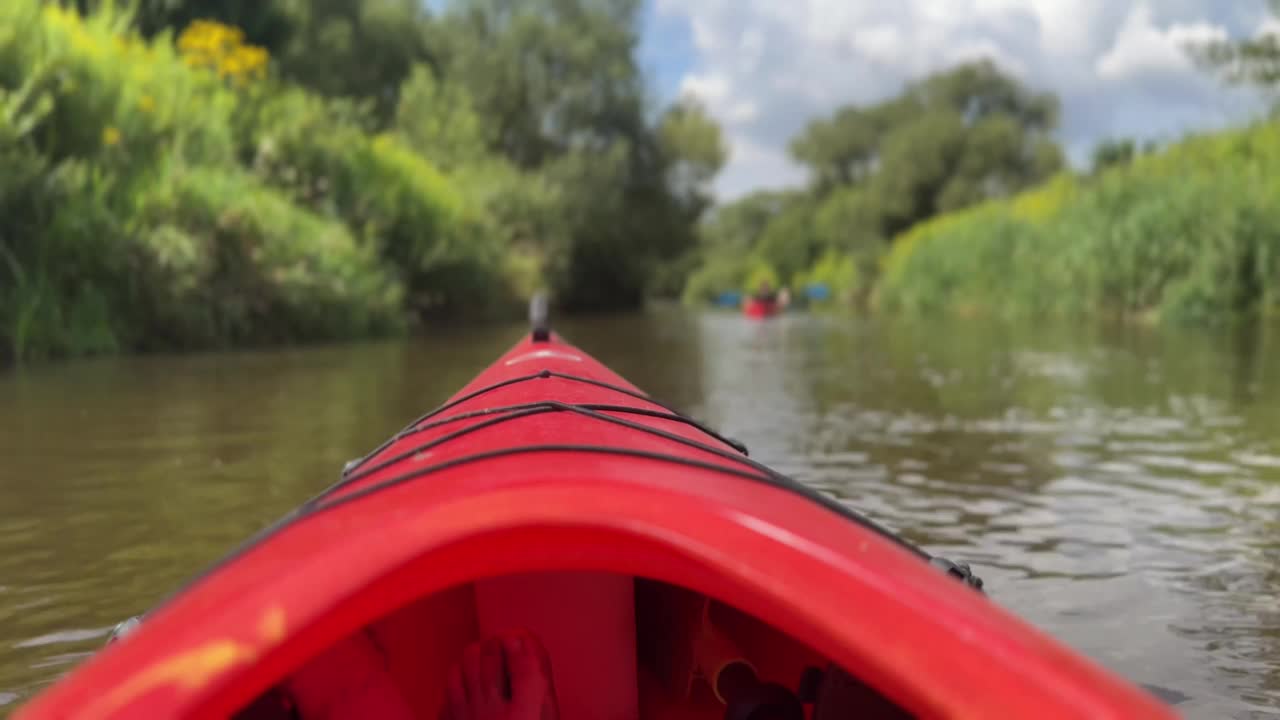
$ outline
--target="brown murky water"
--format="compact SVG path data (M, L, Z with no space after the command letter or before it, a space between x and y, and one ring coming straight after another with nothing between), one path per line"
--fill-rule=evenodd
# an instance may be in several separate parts
M1280 366L1269 331L1218 333L1070 327L1015 329L977 322L907 324L800 316L753 324L734 315L662 311L563 323L562 332L635 383L747 442L754 457L840 497L929 549L972 562L997 601L1120 673L1157 691L1191 718L1280 718ZM522 327L462 331L408 343L181 357L114 358L0 374L0 716L98 647L115 621L140 612L244 538L335 478L342 465L450 394L516 339Z

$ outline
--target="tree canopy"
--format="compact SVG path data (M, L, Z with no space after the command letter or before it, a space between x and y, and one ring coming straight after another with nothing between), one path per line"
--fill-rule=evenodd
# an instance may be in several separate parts
M1220 73L1230 82L1237 84L1246 84L1271 89L1280 84L1280 33L1270 29L1250 38L1238 39L1226 39L1190 45L1187 49L1202 66ZM1268 6L1272 17L1280 17L1280 0L1268 0Z

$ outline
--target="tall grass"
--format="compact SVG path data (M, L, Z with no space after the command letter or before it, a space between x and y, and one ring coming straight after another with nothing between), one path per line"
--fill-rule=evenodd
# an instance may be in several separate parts
M881 308L908 313L979 312L1026 317L1053 315L1114 314L1211 323L1259 310L1275 310L1280 298L1280 125L1267 125L1188 140L1158 155L1148 156L1089 180L1063 176L1042 187L1006 201L990 203L923 223L898 238L883 263L878 298Z

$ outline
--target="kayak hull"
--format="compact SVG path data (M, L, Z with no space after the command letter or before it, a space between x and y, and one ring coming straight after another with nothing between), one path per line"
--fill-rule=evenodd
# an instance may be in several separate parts
M444 405L350 467L337 485L258 537L146 616L133 633L107 647L21 710L15 718L229 717L274 687L324 687L325 663L342 665L352 638L375 637L397 686L419 717L437 717L445 670L464 644L512 623L535 628L552 653L564 720L724 717L724 709L705 682L707 657L738 651L771 679L794 688L804 668L837 666L864 683L890 709L921 717L1042 718L1174 718L1156 699L1055 642L930 563L925 556L833 501L795 484L746 458L738 446L657 403L582 351L554 337L523 340ZM693 641L713 627L730 639L708 648Z
M774 316L779 312L778 302L766 301L753 298L744 303L743 312L746 317L756 319L762 319Z

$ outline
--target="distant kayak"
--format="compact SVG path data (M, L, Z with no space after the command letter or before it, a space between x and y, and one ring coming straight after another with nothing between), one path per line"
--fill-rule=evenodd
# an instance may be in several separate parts
M966 566L931 556L839 503L749 458L746 447L653 399L578 348L540 326L446 402L342 470L336 483L257 536L140 621L17 713L19 720L66 718L254 718L441 717L451 665L478 640L517 627L546 647L561 720L941 718L1175 718L1175 714L1153 697L1014 617L984 595L979 581ZM353 692L361 699L353 714L332 710Z
M749 298L743 305L743 314L749 318L762 319L776 315L780 309L779 303L775 300L764 300L757 298Z

